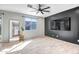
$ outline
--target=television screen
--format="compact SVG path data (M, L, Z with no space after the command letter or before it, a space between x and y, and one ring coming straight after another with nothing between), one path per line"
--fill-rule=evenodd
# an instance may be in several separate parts
M70 31L71 29L71 18L69 17L64 17L64 18L53 20L50 21L50 29L53 30L63 30Z

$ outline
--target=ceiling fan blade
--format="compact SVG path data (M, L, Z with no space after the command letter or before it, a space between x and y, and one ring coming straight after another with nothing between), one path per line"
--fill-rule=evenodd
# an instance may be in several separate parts
M32 7L32 9L38 10L36 8Z
M42 11L45 12L49 12L51 11L45 10Z
M42 10L41 12L43 14L44 14Z
M41 4L39 4L39 9L41 9Z
M37 10L37 9L32 6L33 5L28 4L27 7Z
M27 7L32 8L32 5L28 4Z
M42 10L49 9L51 7L45 7L47 8L43 8Z

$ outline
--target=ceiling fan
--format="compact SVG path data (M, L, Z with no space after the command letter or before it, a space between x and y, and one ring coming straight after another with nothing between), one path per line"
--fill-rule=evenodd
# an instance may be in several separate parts
M32 6L34 5L28 4L27 7L34 9L38 12L36 12L37 15L40 11L43 15L45 11L46 12L51 12L48 10L47 9L51 8L48 6L44 8L42 8L43 5L42 4L38 4L38 7L36 8Z

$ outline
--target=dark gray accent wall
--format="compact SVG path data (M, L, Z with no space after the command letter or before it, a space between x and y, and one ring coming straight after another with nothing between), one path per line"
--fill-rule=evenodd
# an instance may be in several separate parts
M57 14L53 15L50 16L45 18L45 35L56 38L70 42L75 43L79 43L77 41L79 38L79 12L78 14L79 10L79 7L77 7L75 8L61 12ZM53 20L64 18L65 17L71 17L71 30L70 31L58 30L50 30L50 21ZM57 36L59 37L56 37Z

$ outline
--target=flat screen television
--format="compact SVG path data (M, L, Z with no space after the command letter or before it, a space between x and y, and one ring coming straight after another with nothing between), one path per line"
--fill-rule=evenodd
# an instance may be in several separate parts
M53 30L61 30L70 31L71 29L71 17L64 17L64 18L53 20L50 21L50 29Z

